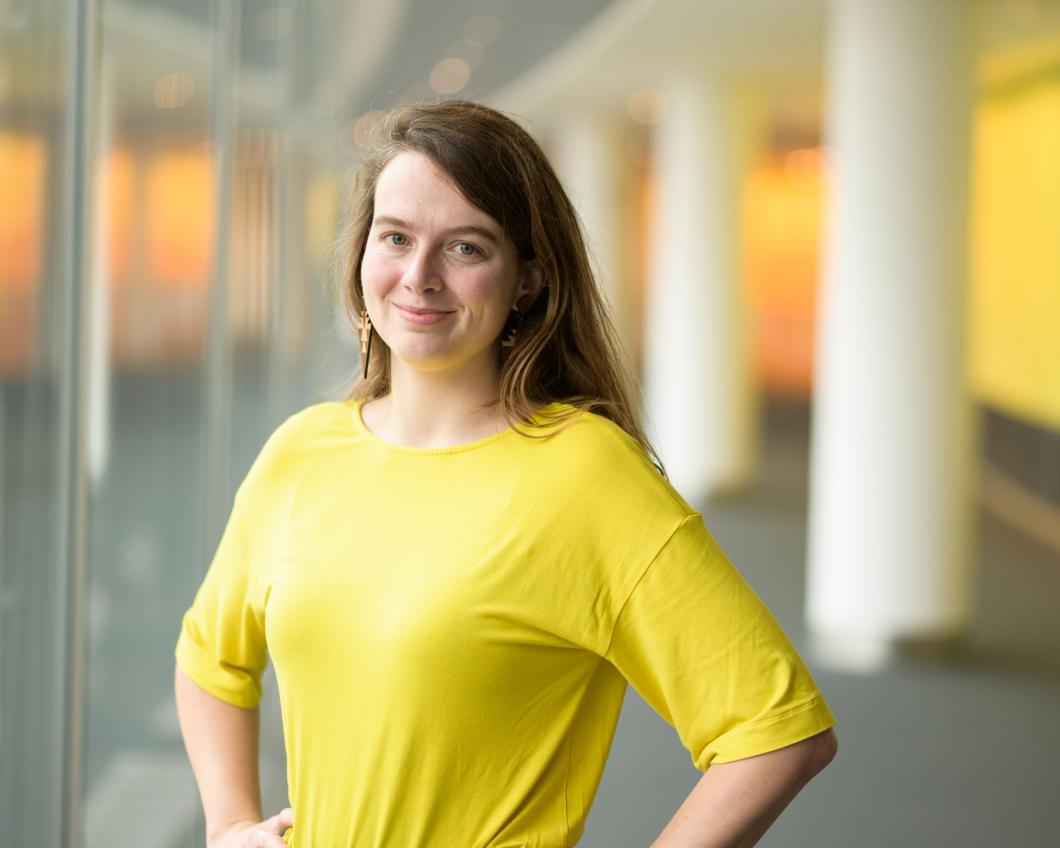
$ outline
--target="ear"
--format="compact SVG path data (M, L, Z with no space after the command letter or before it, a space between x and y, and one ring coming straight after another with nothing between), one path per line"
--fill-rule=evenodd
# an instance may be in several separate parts
M514 307L520 312L526 312L536 300L546 283L546 275L540 263L536 260L530 260L522 264L517 291Z

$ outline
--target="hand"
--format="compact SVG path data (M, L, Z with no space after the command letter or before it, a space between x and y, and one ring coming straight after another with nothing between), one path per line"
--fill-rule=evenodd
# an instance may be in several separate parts
M236 822L229 825L208 842L208 848L288 848L281 835L294 824L293 810L289 807L281 810L278 814L260 822L251 820Z

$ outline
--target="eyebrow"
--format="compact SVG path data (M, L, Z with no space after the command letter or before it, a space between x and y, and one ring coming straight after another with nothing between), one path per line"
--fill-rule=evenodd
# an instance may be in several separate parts
M495 244L499 244L499 240L495 233L486 228L474 225L463 225L451 228L441 234L446 236L461 233L469 233L476 234L490 241ZM373 226L380 224L387 224L400 227L407 229L412 229L411 225L402 219L390 216L379 216L373 219Z

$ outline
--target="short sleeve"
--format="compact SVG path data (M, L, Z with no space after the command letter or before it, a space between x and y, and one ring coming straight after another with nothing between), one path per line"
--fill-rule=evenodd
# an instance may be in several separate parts
M245 484L236 495L232 511L207 573L191 606L184 615L175 653L178 666L203 689L218 698L239 707L254 708L262 697L261 678L268 661L264 628L264 614L255 598L254 584L248 560L249 507L244 496Z
M675 727L696 768L703 772L711 765L763 754L808 738L835 725L835 719L808 670L770 611L740 574L708 531L699 512L686 516L647 567L618 614L605 656L663 718Z

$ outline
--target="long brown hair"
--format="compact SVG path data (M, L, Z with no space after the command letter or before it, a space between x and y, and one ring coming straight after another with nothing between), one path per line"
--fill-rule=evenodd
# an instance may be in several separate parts
M577 213L538 143L514 121L497 110L466 100L411 103L389 112L375 127L377 141L361 163L352 187L348 217L339 238L340 272L336 279L342 304L354 326L364 306L360 269L374 214L374 193L380 172L397 153L411 151L425 155L449 177L468 201L497 221L522 260L537 260L544 272L545 286L522 316L513 346L500 354L500 404L509 425L526 437L516 424L526 424L537 407L558 401L576 408L549 417L549 429L587 410L608 418L638 442L663 476L666 472L641 423L632 368L594 276ZM368 376L355 382L346 399L373 400L390 392L390 350L374 330Z

